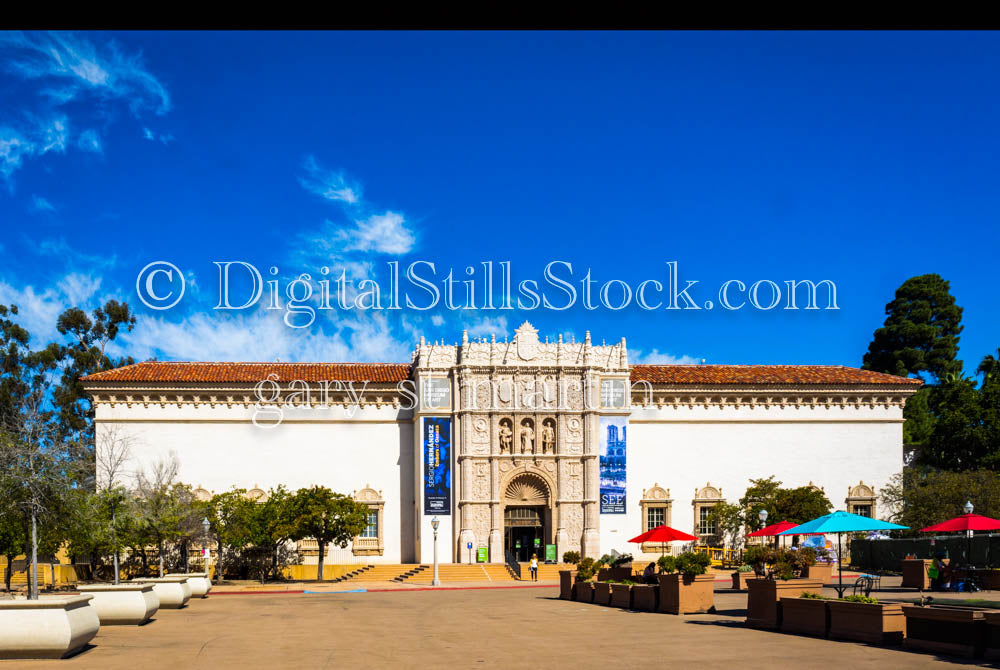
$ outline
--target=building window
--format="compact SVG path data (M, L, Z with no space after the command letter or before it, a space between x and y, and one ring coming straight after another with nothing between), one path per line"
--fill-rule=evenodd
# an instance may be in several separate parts
M601 379L601 407L610 409L623 408L626 406L626 380L620 379Z
M665 525L665 508L656 507L647 508L647 525L649 529L655 528L662 525Z
M875 516L876 512L876 499L874 487L864 484L862 480L856 485L849 487L847 498L845 500L845 505L848 512L871 518Z
M699 535L716 535L716 525L714 519L711 518L712 506L703 506L699 508Z
M367 526L362 533L354 538L352 544L352 553L357 556L383 555L384 551L383 515L385 502L382 498L381 492L368 486L354 493L354 498L357 502L367 505L369 509Z
M699 544L712 544L719 541L716 525L710 520L709 515L713 506L724 501L721 490L707 483L700 489L696 489L692 504L694 515L694 521L693 525L699 537Z
M365 538L378 538L378 516L379 516L377 511L370 511L368 515L368 524L360 537Z
M671 526L671 519L672 501L669 490L662 488L655 483L652 487L644 490L640 501L642 525L641 532L645 532L661 525ZM640 550L645 553L658 553L664 550L664 545L660 543L643 543Z

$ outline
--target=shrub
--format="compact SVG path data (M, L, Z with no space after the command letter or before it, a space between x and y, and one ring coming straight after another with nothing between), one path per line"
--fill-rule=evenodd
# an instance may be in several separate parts
M588 581L593 577L597 569L593 558L586 557L581 559L577 564L577 570L576 581L580 582L584 581Z
M741 565L738 569L739 572L744 573L753 572L754 570L753 566L749 565Z
M759 545L748 546L744 554L744 560L752 569L758 575L764 575L766 560L769 552L769 548Z
M668 555L662 555L657 561L657 565L661 573L669 574L676 571L676 557Z
M621 567L627 564L631 564L633 562L633 558L631 554L621 554L611 562L611 567Z
M802 569L807 568L816 564L816 560L817 554L815 549L811 547L801 547L796 551L798 559L797 563Z
M812 592L803 592L800 596L800 598L807 599L829 600L829 598L820 594Z
M566 551L563 556L563 562L567 564L577 564L580 562L581 556L580 552L574 551Z
M841 599L846 602L862 603L867 604L878 604L878 600L875 598L862 595L855 595L847 596Z
M676 567L677 571L688 577L704 574L711 562L710 558L707 554L699 552L686 552L679 555L676 559Z

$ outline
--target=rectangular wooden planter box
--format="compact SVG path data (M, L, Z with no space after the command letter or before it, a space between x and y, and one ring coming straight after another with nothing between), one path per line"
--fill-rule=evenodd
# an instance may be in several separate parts
M916 588L922 590L926 590L930 589L930 578L927 573L927 568L932 564L932 560L926 559L904 559L902 562L902 578L901 587L906 588Z
M1000 611L984 611L983 615L985 623L984 642L984 658L991 660L1000 660Z
M829 631L830 617L828 605L829 601L818 599L781 597L780 601L781 609L781 631L791 633L820 637L826 637Z
M659 602L658 611L673 614L685 614L714 612L714 575L708 573L692 577L688 577L678 574L671 574L659 575Z
M832 563L816 563L807 569L807 579L819 579L825 584L831 580L832 572Z
M573 596L572 591L573 584L575 581L577 570L564 570L559 571L560 579L560 598L562 599L571 600Z
M602 568L598 570L597 581L602 582L601 581L605 582L614 580L617 581L629 579L632 577L632 566L627 567L609 568Z
M873 604L849 602L831 599L828 603L830 621L829 638L858 641L879 644L900 644L905 636L906 622L900 604Z
M732 587L734 590L745 591L747 588L747 581L758 578L754 572L741 572L737 571L732 573Z
M611 598L610 605L614 607L619 607L625 609L631 609L632 605L631 597L632 595L632 589L631 585L625 584L611 584Z
M579 602L589 603L593 602L594 592L593 583L588 581L582 582L575 582L573 586L573 600Z
M599 581L594 584L594 597L593 602L598 605L607 606L610 604L611 594L611 584L607 582L601 582Z
M987 644L988 631L984 614L981 610L954 608L943 606L922 607L914 605L903 605L902 609L905 617L906 631L905 647L910 649L971 657L982 656Z
M658 607L659 585L636 585L632 587L632 609L639 611L656 612Z
M781 622L780 598L784 597L797 598L804 592L819 592L823 585L819 579L800 579L784 580L754 579L748 581L748 601L746 622L750 627L769 629L778 629Z

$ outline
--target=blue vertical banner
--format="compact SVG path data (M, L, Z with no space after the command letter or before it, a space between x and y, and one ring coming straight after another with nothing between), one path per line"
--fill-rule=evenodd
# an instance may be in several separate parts
M626 467L627 445L627 417L601 417L599 421L599 439L600 514L626 514Z
M423 434L424 514L443 515L450 515L451 503L451 418L441 417L423 417Z

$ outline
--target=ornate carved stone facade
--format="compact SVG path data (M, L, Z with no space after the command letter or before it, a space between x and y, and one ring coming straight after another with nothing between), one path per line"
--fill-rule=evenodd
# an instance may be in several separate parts
M544 511L543 544L555 544L558 556L569 550L582 551L587 555L599 555L598 447L597 420L606 410L601 407L600 387L602 379L630 379L625 340L613 345L593 345L588 331L583 342L540 341L537 330L525 321L509 342L464 337L458 346L421 342L414 359L414 379L419 385L423 379L444 377L452 381L455 454L458 512L455 531L459 561L468 562L471 547L488 546L491 560L500 561L504 555L504 510L509 506L536 507ZM627 404L611 412L628 412ZM425 415L442 413L426 410Z

